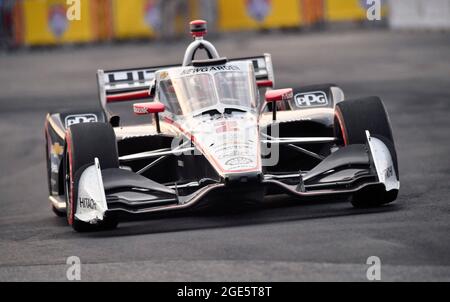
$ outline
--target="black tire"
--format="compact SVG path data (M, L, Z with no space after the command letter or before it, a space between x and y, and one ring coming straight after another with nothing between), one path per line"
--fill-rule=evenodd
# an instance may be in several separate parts
M60 211L52 205L51 207L54 214L58 217L66 217L66 213L64 211Z
M116 138L112 126L106 123L83 123L71 126L66 133L66 152L64 170L64 174L66 178L65 184L65 188L67 207L66 211L68 223L72 226L75 231L81 232L102 230L115 228L118 224L117 218L111 215L105 216L104 220L100 223L95 225L77 220L74 216L77 203L73 201L76 200L77 184L77 172L81 171L88 165L92 165L96 156L99 160L101 169L118 168L119 165Z
M385 191L384 187L375 187L373 188L369 188L363 189L353 194L351 198L351 204L356 208L369 208L378 207L387 204L396 200L398 194L398 190Z
M336 136L342 139L343 145L358 144L366 144L366 139L365 130L369 130L371 136L375 137L383 141L390 151L394 167L397 177L399 177L397 156L391 128L388 116L384 106L379 97L374 96L365 98L344 101L336 104L335 111L336 116L335 125ZM352 200L353 206L363 208L377 206L391 202L396 199L398 192L397 190L386 192L384 187L375 187L361 190L353 195Z

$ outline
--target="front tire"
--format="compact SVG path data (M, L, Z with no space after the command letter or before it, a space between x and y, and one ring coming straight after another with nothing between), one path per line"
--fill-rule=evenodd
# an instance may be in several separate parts
M385 191L385 187L377 188L371 188L363 189L353 194L351 198L351 204L356 208L369 208L378 207L392 202L396 199L398 194L398 190Z
M347 100L336 104L335 115L336 115L335 126L336 137L341 138L343 145L360 144L365 144L367 139L364 131L368 130L371 136L380 139L390 151L395 171L398 178L398 164L395 146L389 119L383 103L379 97L369 97L353 100ZM354 194L351 199L352 205L357 208L361 208L374 207L389 203L395 200L399 190L386 191L383 185L375 187L365 188Z
M117 218L110 214L105 216L103 221L96 224L91 224L78 220L75 216L77 204L76 197L78 191L77 182L75 177L80 169L84 169L88 165L92 165L96 156L98 158L102 169L115 168L119 167L117 147L115 135L113 128L109 124L103 123L84 123L71 126L66 133L66 151L64 171L65 178L66 210L68 223L72 226L75 231L80 232L94 231L117 228L118 222Z

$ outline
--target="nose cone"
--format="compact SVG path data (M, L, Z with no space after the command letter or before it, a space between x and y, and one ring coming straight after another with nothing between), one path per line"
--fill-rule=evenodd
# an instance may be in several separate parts
M204 125L207 129L196 134L195 140L204 155L220 175L226 178L233 178L240 177L236 174L251 175L261 175L261 157L259 136L256 119L253 117L233 117L223 118L212 121Z

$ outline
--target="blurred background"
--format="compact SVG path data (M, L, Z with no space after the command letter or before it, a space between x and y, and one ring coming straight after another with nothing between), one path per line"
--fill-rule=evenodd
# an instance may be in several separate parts
M450 280L449 201L450 185L450 0L396 0L380 2L380 21L368 21L369 0L80 0L80 20L69 21L66 14L76 0L0 0L0 135L3 139L0 146L0 280L64 280L67 256L78 255L84 263L82 280L207 281L366 281L366 258L372 254L383 260L382 281ZM124 224L117 231L87 235L75 235L62 219L55 217L50 208L46 175L44 125L46 113L64 108L89 108L99 105L96 70L154 66L180 63L189 42L188 21L198 18L208 20L208 38L222 55L231 58L260 55L265 52L273 54L276 88L295 87L321 83L335 83L343 89L347 99L376 95L381 97L390 116L398 154L402 186L398 200L393 205L369 211L354 210L349 203L299 203L295 200L274 200L260 211L199 217L181 217ZM132 114L132 102L125 104Z
M359 0L81 0L77 1L55 0L0 0L0 47L10 49L21 47L29 47L68 44L79 44L129 40L162 39L170 39L186 37L188 21L199 18L207 20L210 34L219 34L228 32L288 30L321 30L342 24L362 27L387 26L394 28L419 28L450 29L450 0L381 0L381 21L374 22L367 19L367 9L373 1ZM80 3L80 20L69 21L66 17L67 9L76 2Z

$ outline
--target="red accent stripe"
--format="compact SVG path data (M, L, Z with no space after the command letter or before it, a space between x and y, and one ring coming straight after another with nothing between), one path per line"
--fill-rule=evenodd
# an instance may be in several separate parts
M73 201L74 194L74 190L73 171L72 161L71 140L71 135L70 130L67 130L66 135L66 140L67 148L69 159L69 175L70 173L69 180L70 189L69 198L69 204L71 211L70 215L68 215L68 221L69 225L73 225L74 215L74 199Z
M142 91L137 91L124 93L109 95L106 98L107 103L115 102L128 101L139 99L148 98L150 98L149 90L140 90Z
M267 102L274 102L284 100L291 98L292 98L293 91L292 88L288 88L284 89L270 90L265 93L265 98Z
M260 81L256 81L257 86L260 87L273 87L273 81L269 80L258 80Z
M206 30L202 32L191 32L192 36L197 37L202 37L206 35L207 31Z
M342 137L343 135L344 146L348 145L348 139L346 131L345 125L343 122L342 113L341 113L339 108L337 106L336 110L335 115L338 121L340 129L341 129Z

